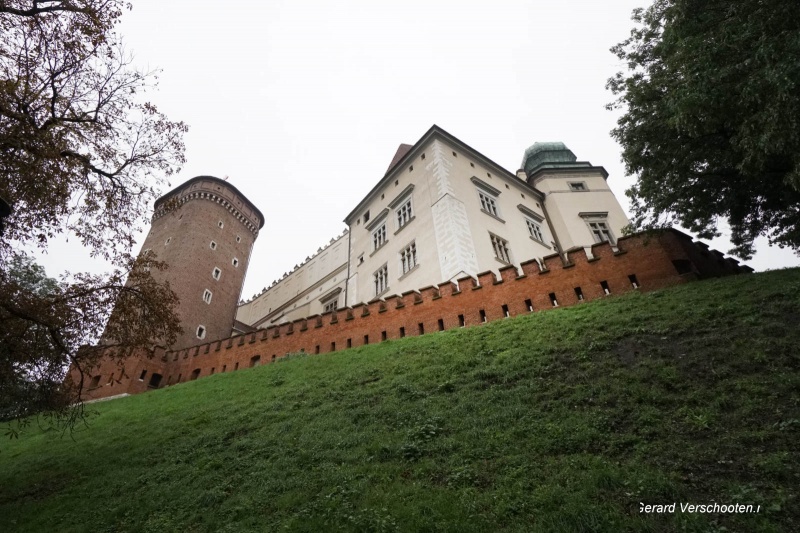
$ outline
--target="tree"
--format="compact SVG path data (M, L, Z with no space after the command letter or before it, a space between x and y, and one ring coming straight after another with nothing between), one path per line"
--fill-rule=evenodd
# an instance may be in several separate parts
M105 327L104 345L119 347L118 354L134 349L151 349L154 341L170 344L181 329L172 309L177 299L167 284L160 285L150 276L150 270L167 268L152 255L136 259L131 254L135 234L146 221L145 214L167 177L176 172L184 161L183 133L188 129L183 123L171 121L142 96L155 85L155 73L136 70L113 29L127 5L120 0L0 0L0 195L14 207L0 239L0 385L21 393L15 398L0 396L2 413L22 416L41 410L64 414L80 393L80 387L69 391L59 384L68 363L79 370L88 370L99 358L103 348L80 347L97 344L113 308L114 319ZM95 255L110 261L115 270L103 277L83 274L66 275L58 282L47 281L23 250L35 247L45 250L52 239L62 234L73 236Z
M611 49L627 65L628 71L609 79L607 87L619 98L607 107L625 110L611 134L622 146L627 173L637 176L637 183L626 192L632 201L634 229L646 229L668 226L675 221L706 239L718 235L717 224L722 217L729 221L732 231L733 253L745 259L753 254L753 239L764 234L772 244L800 249L800 61L800 3L795 0L656 0L650 8L634 10L633 19L637 24L629 38Z
M178 301L168 284L159 285L150 274L151 269L167 268L149 255L134 259L129 255L129 269L118 269L106 276L79 274L66 281L59 282L46 276L43 269L25 255L17 254L11 257L8 267L0 270L0 397L0 419L21 421L33 414L46 413L52 421L69 428L83 413L80 395L84 386L83 377L110 348L122 358L132 349L152 350L154 338L172 340L180 329L173 307ZM76 383L64 383L66 366L76 369L81 377ZM105 328L102 343L98 344L101 327L112 313L114 318ZM16 430L9 426L10 435L16 434Z

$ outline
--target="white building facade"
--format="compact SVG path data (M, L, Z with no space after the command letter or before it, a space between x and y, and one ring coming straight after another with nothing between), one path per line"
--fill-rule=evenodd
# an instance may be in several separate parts
M561 143L537 143L526 150L520 171L510 172L435 125L415 145L401 145L384 177L345 218L347 231L253 299L238 307L237 320L254 328L297 319L448 281L520 263L603 241L615 242L629 221L606 182L607 171L580 161Z

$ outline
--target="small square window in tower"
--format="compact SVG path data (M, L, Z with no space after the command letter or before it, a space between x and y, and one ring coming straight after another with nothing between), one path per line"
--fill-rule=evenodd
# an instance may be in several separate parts
M212 272L212 276L215 280L219 280L221 276L221 269L220 269L217 267L215 267Z
M217 243L215 241L211 241L210 243L210 247L213 251L214 250L217 248Z
M583 182L569 182L568 185L571 191L587 191L588 189L585 183Z
M218 223L218 227L221 228L225 227L224 226L223 220L222 222L221 219Z
M198 339L204 339L206 335L206 330L204 326L203 325L199 325L196 331L196 335Z
M211 291L205 288L202 298L205 303L210 304L213 296Z
M232 260L232 265L237 268L238 268L239 264L239 259L234 257Z

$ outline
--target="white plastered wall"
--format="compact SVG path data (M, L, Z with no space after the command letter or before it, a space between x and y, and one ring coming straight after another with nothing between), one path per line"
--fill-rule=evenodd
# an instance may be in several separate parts
M588 169L582 172L576 168L576 172L544 174L536 178L535 187L545 194L545 206L554 230L558 235L561 246L565 250L576 247L589 247L595 243L585 218L580 216L581 213L607 213L607 222L615 239L621 238L623 228L629 224L629 220L599 170ZM586 191L574 191L570 189L569 182L583 182L586 186Z

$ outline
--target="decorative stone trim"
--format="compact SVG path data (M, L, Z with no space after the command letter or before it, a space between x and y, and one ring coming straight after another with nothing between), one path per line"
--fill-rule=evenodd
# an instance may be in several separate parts
M259 231L258 227L254 224L243 214L227 200L213 192L201 190L196 190L188 193L180 197L175 205L179 207L192 200L207 200L219 204L232 214L233 218L237 220L255 236L257 236ZM172 211L161 208L153 214L152 223Z

